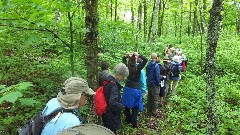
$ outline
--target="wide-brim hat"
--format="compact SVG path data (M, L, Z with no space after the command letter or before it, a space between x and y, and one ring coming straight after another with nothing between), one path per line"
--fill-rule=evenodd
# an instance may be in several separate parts
M58 93L57 98L63 108L68 109L75 109L79 106L80 98L83 93L89 95L95 95L95 92L90 88L89 87L87 83L84 79L77 77L71 77L64 82L64 86L60 92Z

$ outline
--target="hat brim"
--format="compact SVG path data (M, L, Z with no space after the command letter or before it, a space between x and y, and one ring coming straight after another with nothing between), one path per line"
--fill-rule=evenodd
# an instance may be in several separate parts
M87 88L89 89L84 92L85 93L89 95L95 95L96 94L91 88Z

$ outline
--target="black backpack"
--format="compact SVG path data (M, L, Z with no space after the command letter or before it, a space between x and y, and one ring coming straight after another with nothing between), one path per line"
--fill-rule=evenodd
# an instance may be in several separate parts
M42 111L39 111L37 115L29 120L28 120L26 124L18 129L18 131L19 135L41 135L41 133L46 124L52 119L60 112L64 113L65 112L70 112L76 115L82 123L85 123L85 121L76 111L68 109L65 109L61 107L55 110L51 113L48 115L44 117L42 114Z
M180 64L178 63L172 63L170 69L171 69L170 72L170 78L175 77L179 77L181 70L179 70L179 68Z

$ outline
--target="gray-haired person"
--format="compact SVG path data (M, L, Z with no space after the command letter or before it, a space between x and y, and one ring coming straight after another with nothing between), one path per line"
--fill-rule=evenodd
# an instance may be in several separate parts
M43 116L49 115L52 112L60 108L62 108L68 110L72 110L76 112L73 113L72 111L70 112L59 112L57 116L56 116L46 124L41 134L42 135L54 135L59 132L63 131L63 130L83 123L79 119L75 114L81 107L85 105L86 99L86 95L95 95L95 92L91 89L89 87L87 83L84 79L76 77L71 77L64 82L64 86L63 88L58 94L56 98L52 98L46 105L42 113Z
M102 119L104 126L108 128L114 132L116 135L117 130L121 128L121 119L120 115L123 108L123 104L122 106L120 99L121 100L120 90L122 89L121 82L123 82L125 79L129 74L129 73L128 69L126 65L122 63L119 63L114 67L113 72L114 72L113 75L109 75L106 79L106 81L108 81L107 85L104 86L104 94L106 101L107 104L106 113L103 114Z

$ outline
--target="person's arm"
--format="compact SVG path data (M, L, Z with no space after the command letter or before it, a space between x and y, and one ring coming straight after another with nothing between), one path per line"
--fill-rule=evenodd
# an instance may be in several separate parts
M156 75L156 79L155 77L157 85L158 86L160 86L160 69L158 64L157 63L155 67Z
M140 71L144 68L148 61L148 60L145 56L139 55L139 58L143 59L142 60L142 62L137 65L137 70Z
M119 102L118 101L119 96L118 93L119 95L118 90L119 92L117 85L113 85L112 87L111 85L111 88L109 92L109 108L113 111L121 111L123 109L123 105Z
M127 57L125 55L122 59L122 61L127 67Z

